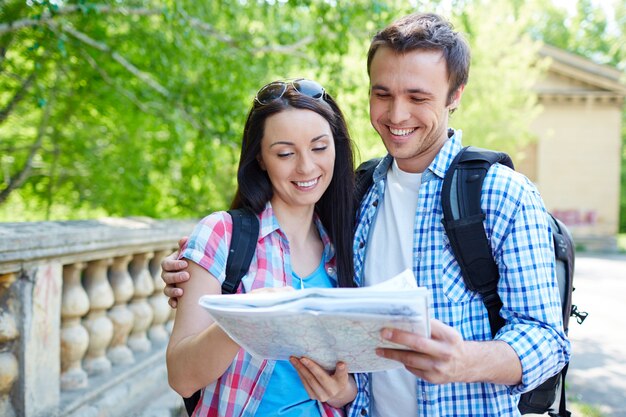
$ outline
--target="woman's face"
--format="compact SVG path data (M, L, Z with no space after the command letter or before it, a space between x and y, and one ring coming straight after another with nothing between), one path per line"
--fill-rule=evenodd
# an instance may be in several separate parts
M260 165L268 174L273 190L272 205L275 207L279 205L295 206L312 206L319 200L328 187L332 179L335 159L335 152L334 141L330 125L325 118L313 111L309 110L290 108L267 118L265 122L264 133L261 143L261 152L259 158Z

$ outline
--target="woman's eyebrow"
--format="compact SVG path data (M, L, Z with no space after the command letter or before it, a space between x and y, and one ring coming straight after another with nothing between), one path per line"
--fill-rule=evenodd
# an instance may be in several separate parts
M294 145L294 143L289 141L276 141L269 145L270 148L276 145Z
M314 137L311 141L312 143L317 141L325 137L326 137L330 136L326 133L320 135L316 137Z
M285 140L282 140L274 142L269 146L270 148L276 145L280 145L295 146L294 142L292 142ZM325 137L326 137L330 136L326 133L325 133L311 139L311 143L313 143L320 140Z

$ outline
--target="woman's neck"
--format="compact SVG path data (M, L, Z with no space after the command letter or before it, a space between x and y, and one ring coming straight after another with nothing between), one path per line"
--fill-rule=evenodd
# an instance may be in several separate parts
M272 209L277 219L281 229L287 237L291 245L294 244L301 244L311 237L312 234L317 235L316 227L313 220L314 210L314 206L289 206L279 201L272 201Z
M323 250L323 244L316 226L313 220L314 216L314 206L288 206L279 201L276 202L272 201L272 208L277 219L281 229L286 236L289 243L289 248L291 255L291 260L292 270L301 277L307 276L315 270L319 264Z

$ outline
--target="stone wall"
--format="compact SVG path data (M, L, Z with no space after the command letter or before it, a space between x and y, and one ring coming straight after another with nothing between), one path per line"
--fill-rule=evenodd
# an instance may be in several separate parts
M142 218L107 219L63 222L0 223L0 415L8 417L71 416L118 416L141 415L155 399L165 395L176 398L167 386L164 353L174 311L170 309L162 292L163 283L160 278L160 260L175 248L180 237L190 233L196 221L159 221Z

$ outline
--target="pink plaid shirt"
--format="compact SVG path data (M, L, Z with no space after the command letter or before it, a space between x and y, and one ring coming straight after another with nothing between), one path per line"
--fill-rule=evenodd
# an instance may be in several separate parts
M225 373L215 382L204 388L193 417L218 416L254 416L273 371L275 362L254 358L247 352L241 349ZM280 228L269 202L264 209L259 215L260 232L256 250L251 262L248 273L244 276L238 292L248 292L253 289L292 286L292 274L289 245L286 237ZM225 276L225 269L232 231L232 221L229 215L223 211L214 213L204 218L195 228L181 256L197 263L223 283ZM330 277L336 282L334 250L327 233L317 217L315 221L324 245L325 267ZM333 408L324 403L319 403L321 416L344 416L343 410Z

